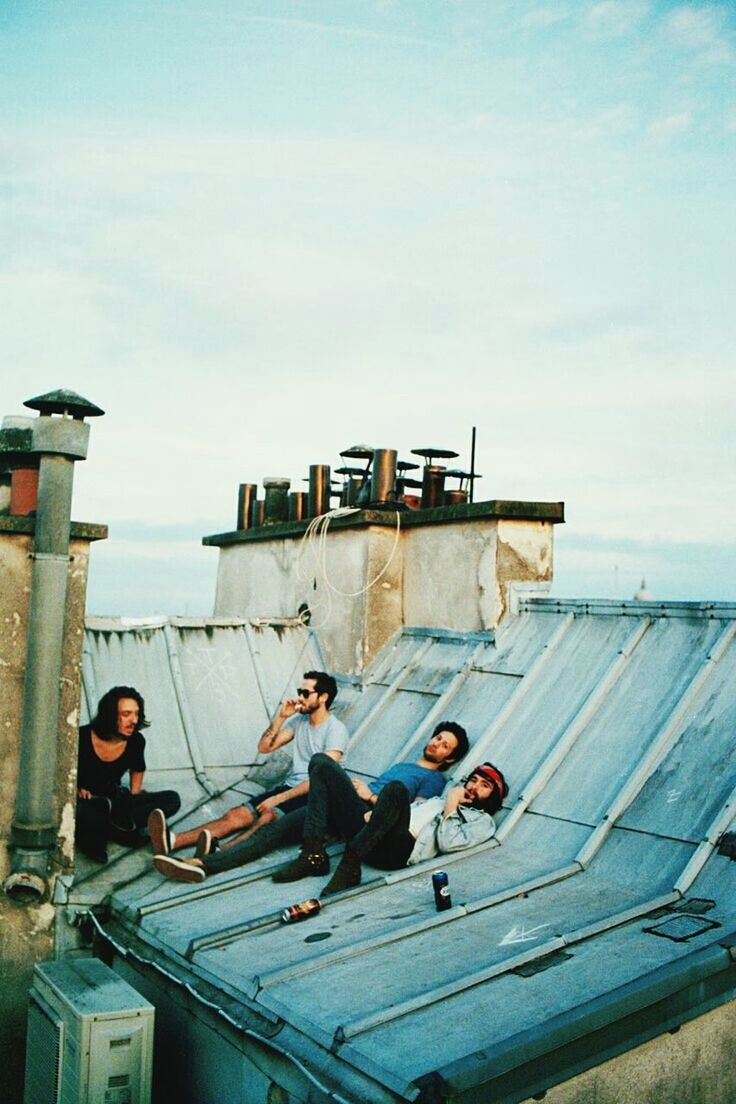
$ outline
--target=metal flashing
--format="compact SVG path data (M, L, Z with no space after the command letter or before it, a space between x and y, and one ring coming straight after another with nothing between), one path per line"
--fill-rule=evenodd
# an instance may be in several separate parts
M480 847L389 873L365 867L363 884L326 902L316 922L282 926L278 918L286 892L269 877L285 852L189 887L165 884L140 855L138 867L111 893L109 930L120 931L154 960L205 991L213 1013L274 1024L294 1055L312 1054L326 1080L351 1104L450 1101L454 1104L515 1104L594 1064L736 997L736 884L718 848L736 817L732 675L736 657L736 604L678 603L660 607L528 599L496 635L448 634L418 627L394 637L362 681L345 680L341 716L354 738L346 762L354 772L374 776L392 761L413 758L439 714L459 719L471 736L470 758L450 773L457 782L477 758L490 758L505 770L512 792L497 818L497 837ZM242 764L244 785L258 786L260 766L253 750L277 686L313 647L303 626L253 631L251 624L200 624L185 632L172 622L124 631L90 625L84 677L101 689L121 669L148 674L168 754L196 777L196 758L186 741L163 636L179 635L181 678L196 742L208 773ZM443 915L434 911L429 874L440 865L449 871L455 906ZM183 823L199 823L211 799L199 789L199 798L182 813ZM299 888L305 898L321 889L317 879ZM228 710L235 712L239 732L227 732Z

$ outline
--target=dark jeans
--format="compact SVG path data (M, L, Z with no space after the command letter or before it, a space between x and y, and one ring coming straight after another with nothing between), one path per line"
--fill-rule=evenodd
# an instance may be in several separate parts
M180 808L181 801L177 791L145 792L133 795L124 787L119 787L111 798L96 796L86 799L78 798L76 805L76 839L82 844L94 842L104 845L109 839L129 846L141 841L140 830L145 827L149 815L153 809L160 808L167 817L173 816Z
M372 805L359 797L348 775L330 756L318 754L311 758L309 769L310 781L309 797L304 827L304 838L323 840L330 834L344 839L358 856L372 865L385 870L399 869L405 865L416 841L409 831L410 803L408 792L402 782L390 782L381 789L376 804ZM365 815L370 809L371 817L366 824Z
M306 814L306 805L280 816L274 821L263 826L244 842L213 852L201 861L208 875L232 869L257 859L277 848L301 842Z
M244 842L208 855L201 861L208 875L232 869L260 858L274 849L301 842L303 837L323 840L329 835L337 836L347 841L362 858L380 869L399 869L405 865L416 841L408 830L410 807L408 791L400 782L393 782L383 787L375 807L359 798L348 776L332 758L319 753L310 760L310 788L307 806L285 814L258 830ZM371 808L373 813L367 825L363 816Z

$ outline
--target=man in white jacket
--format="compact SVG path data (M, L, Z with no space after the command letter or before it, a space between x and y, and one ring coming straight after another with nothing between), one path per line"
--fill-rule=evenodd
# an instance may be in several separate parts
M490 762L474 767L464 784L452 787L445 796L412 802L406 789L400 782L390 782L381 789L370 809L357 805L350 780L342 769L322 756L315 756L310 765L310 797L307 808L301 853L293 863L272 875L275 882L289 882L330 869L323 845L328 834L336 834L346 840L346 848L339 866L321 892L321 898L360 884L362 861L381 869L397 869L447 852L460 850L487 841L495 834L494 814L509 791L502 773Z

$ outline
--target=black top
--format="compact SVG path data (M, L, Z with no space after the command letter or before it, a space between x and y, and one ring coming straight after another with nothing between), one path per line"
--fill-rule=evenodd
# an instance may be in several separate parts
M127 771L142 772L146 769L144 754L145 740L141 733L137 731L128 739L127 744L121 756L114 761L108 762L101 760L94 750L91 735L91 724L80 727L79 737L77 788L89 790L94 795L112 797L123 776Z

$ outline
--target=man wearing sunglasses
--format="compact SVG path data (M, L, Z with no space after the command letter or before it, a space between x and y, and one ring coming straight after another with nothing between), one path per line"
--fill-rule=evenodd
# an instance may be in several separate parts
M309 787L309 762L314 755L321 753L338 763L346 749L349 735L344 724L329 711L337 692L337 683L332 675L319 671L309 671L304 674L294 697L283 701L273 720L260 737L257 750L263 754L270 754L293 741L292 767L284 783L226 812L222 817L185 832L175 834L168 828L164 814L159 808L149 816L148 827L155 855L167 855L172 851L195 846L209 851L212 841L235 835L224 847L243 842L254 832L284 815L306 806Z

